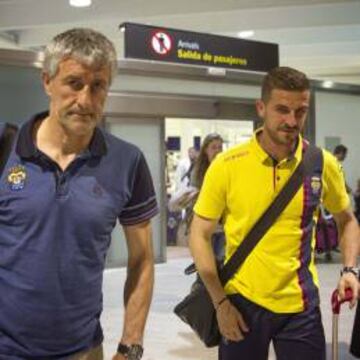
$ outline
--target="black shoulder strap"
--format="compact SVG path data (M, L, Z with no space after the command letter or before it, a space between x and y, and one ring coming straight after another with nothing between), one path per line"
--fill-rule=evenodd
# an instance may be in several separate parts
M4 130L0 138L0 178L2 174L5 166L10 155L14 139L15 139L18 129L16 125L6 123L5 126Z
M322 150L312 145L308 145L303 158L286 184L274 200L249 232L235 252L221 270L219 275L222 284L225 285L233 276L250 253L255 247L285 208L298 191L304 180L305 176L310 175L313 171L319 157L322 157Z

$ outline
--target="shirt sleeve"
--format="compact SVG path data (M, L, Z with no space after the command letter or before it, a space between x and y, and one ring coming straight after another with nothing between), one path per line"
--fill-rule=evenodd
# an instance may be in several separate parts
M220 219L223 214L226 204L226 191L227 179L225 166L222 156L218 155L214 161L212 162L207 171L196 203L193 211L198 215L206 218L216 220Z
M323 183L323 203L325 208L331 213L335 214L340 212L346 209L350 206L350 200L346 190L344 174L341 164L338 161L332 154L325 150L323 150L324 158Z
M119 220L122 225L134 225L148 220L156 215L159 211L156 199L156 196L151 175L147 164L144 155L140 152L135 169L133 184L131 191L131 197L119 216Z

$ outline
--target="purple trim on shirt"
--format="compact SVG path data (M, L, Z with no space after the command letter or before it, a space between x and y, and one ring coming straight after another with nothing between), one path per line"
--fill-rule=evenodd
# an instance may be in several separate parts
M122 218L120 219L120 223L123 225L134 225L145 221L150 219L156 215L158 214L159 210L157 206L153 208L145 213L143 213L140 215L136 217L128 218Z
M298 270L298 276L299 284L302 290L302 297L305 310L308 306L308 296L306 291L305 276L303 269L307 266L305 264L306 253L309 246L308 241L308 234L304 230L305 225L307 216L309 210L307 206L308 202L308 188L305 182L303 189L304 193L303 212L301 220L301 226L302 232L300 250L300 257L299 259L300 263L300 267Z
M301 227L302 233L300 247L300 256L299 258L300 266L297 271L299 284L302 290L302 296L305 309L319 304L319 300L318 289L314 282L313 277L310 271L309 267L311 263L312 249L311 245L313 233L314 223L313 215L319 203L319 197L320 191L315 191L312 187L312 176L317 174L318 169L316 169L315 173L305 178L303 186L303 211L301 219ZM308 144L304 144L303 147L306 148Z

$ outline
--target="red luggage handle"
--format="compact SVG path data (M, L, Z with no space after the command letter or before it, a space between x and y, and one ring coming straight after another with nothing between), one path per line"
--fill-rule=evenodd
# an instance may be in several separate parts
M347 288L345 291L345 298L341 300L339 298L339 293L338 289L334 290L334 291L331 298L331 302L333 314L337 314L337 316L340 312L341 304L345 302L351 301L353 297L353 293L351 288Z

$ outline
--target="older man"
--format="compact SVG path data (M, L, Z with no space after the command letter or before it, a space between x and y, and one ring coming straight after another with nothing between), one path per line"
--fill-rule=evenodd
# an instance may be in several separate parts
M152 295L153 283L153 260L150 219L158 212L151 176L143 155L138 148L107 133L98 127L102 117L104 105L112 79L116 73L117 63L113 44L104 35L89 29L72 29L56 36L46 48L42 78L44 87L49 99L49 111L37 114L22 126L1 178L0 193L0 360L76 359L101 360L103 335L99 320L102 310L102 280L106 254L110 241L111 233L118 218L123 227L128 247L128 274L125 287L125 315L123 332L118 349L114 349L113 360L137 360L141 358L144 328Z

